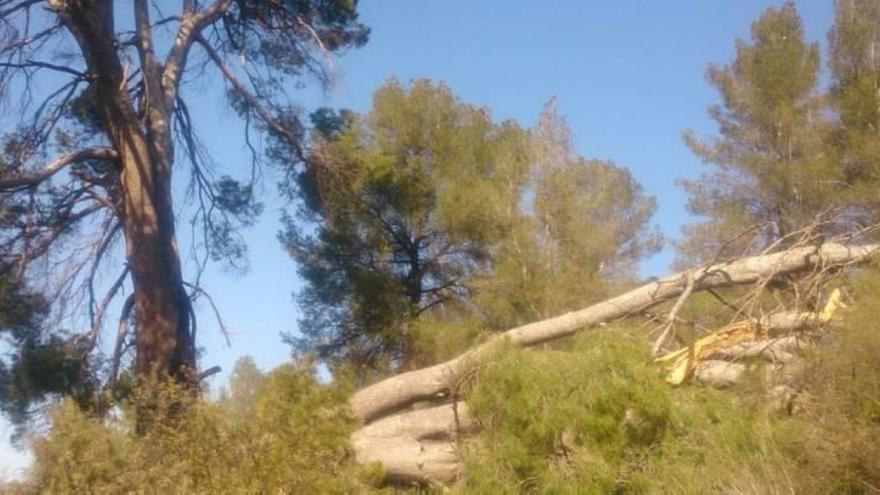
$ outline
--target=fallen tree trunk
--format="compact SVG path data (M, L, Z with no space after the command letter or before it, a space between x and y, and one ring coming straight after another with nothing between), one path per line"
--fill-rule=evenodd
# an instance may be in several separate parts
M767 255L750 257L726 263L718 263L678 273L581 310L509 330L447 362L394 376L358 391L349 402L353 413L366 424L352 435L352 442L358 461L362 463L379 462L385 467L387 481L399 484L433 484L449 482L462 474L463 468L458 448L461 437L477 431L478 425L463 401L399 413L416 402L448 400L462 378L485 358L495 344L504 338L524 347L543 343L571 335L582 329L642 312L651 307L680 296L690 285L692 291L765 282L779 276L863 262L880 250L880 245L848 246L837 244L827 244L820 247L804 247ZM721 350L697 370L696 378L717 383L736 380L745 368L740 364L722 360L727 355L758 355L773 347L784 353L794 341L780 335L793 330L826 322L829 318L823 313L781 313L757 322L767 334L761 340L732 342L733 348Z
M849 246L830 243L821 246L800 247L772 254L749 257L729 262L713 264L672 275L584 309L509 330L447 362L394 376L358 391L350 401L353 414L367 423L400 410L419 401L443 399L447 397L465 373L473 368L496 343L505 338L520 346L530 346L569 336L582 329L637 313L663 302L680 296L692 278L694 291L737 285L752 284L763 280L804 271L861 262L878 252L880 245Z
M418 409L384 417L364 426L351 437L357 461L362 464L377 462L384 466L387 482L399 484L433 484L450 482L462 475L464 469L458 449L459 441L478 431L479 426L465 402L461 401L423 409ZM763 321L763 330L774 338L763 337L746 341L735 341L732 345L719 347L706 354L707 358L693 364L693 378L718 388L725 388L738 382L748 368L741 360L751 358L761 358L777 366L789 363L803 344L797 335L782 335L827 322L822 313L785 312L772 315Z
M466 403L460 402L411 411L383 418L368 425L353 434L352 443L357 461L362 464L378 462L385 466L387 482L402 484L429 484L449 481L457 477L463 469L458 449L458 441L463 436L477 431L477 423L470 413Z

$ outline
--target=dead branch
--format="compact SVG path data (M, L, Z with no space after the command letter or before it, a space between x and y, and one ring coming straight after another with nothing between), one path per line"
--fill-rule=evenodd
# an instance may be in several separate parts
M230 335L219 310L210 294L202 288L196 285L186 282L182 283L197 293L198 293L204 296L208 301L213 311L221 332L226 342L228 347L231 347L231 342Z
M122 272L112 285L98 307L98 309L92 322L92 326L89 337L89 347L92 348L95 344L102 325L105 313L116 294L122 286L129 273L129 267L126 265Z
M112 389L116 382L117 377L123 351L124 342L127 334L129 321L134 304L134 294L131 294L126 300L123 306L120 317L116 340L114 347L114 352L111 364L111 369L108 380L108 388Z
M652 351L655 356L659 354L660 350L665 343L669 336L674 330L674 326L677 316L683 305L693 291L697 278L692 272L685 273L686 281L686 285L685 289L679 297L668 315L664 330L654 344Z
M87 160L113 160L117 159L117 153L112 148L90 148L67 153L49 163L39 170L27 172L3 178L0 178L0 191L7 192L26 187L32 187L41 183L54 175L67 166L76 163Z
M198 377L198 381L202 381L222 371L222 368L219 366L213 366L199 373Z

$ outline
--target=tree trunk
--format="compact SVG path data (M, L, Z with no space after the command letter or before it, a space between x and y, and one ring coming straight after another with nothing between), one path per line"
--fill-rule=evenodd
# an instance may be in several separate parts
M362 464L379 463L385 467L387 482L401 484L430 484L452 480L461 473L462 467L458 446L459 438L477 431L477 423L470 413L465 402L417 410L381 419L357 431L352 437L352 445L358 462Z
M160 81L160 72L148 43L149 33L141 33L141 54L146 86L141 117L135 110L125 84L127 73L120 63L115 42L113 3L108 1L82 2L51 0L50 5L77 40L89 69L103 128L119 157L121 194L117 206L126 241L126 254L134 287L137 353L135 370L139 383L161 382L169 379L184 383L192 383L195 375L194 341L190 332L189 301L183 284L181 266L176 241L171 186L173 152L168 115L168 104L163 98ZM143 18L148 29L148 19Z
M122 153L123 208L122 217L126 242L127 260L131 270L134 289L137 324L136 345L137 353L135 370L139 380L160 381L167 377L183 383L191 382L195 371L194 344L190 330L188 297L184 287L175 234L174 216L170 191L171 169L161 166L162 161L147 149L141 135L133 135L129 141L133 145Z
M476 367L497 342L505 338L520 346L530 346L571 335L582 329L638 313L683 294L692 279L694 291L728 286L750 284L811 269L845 265L866 261L880 250L880 245L848 246L837 244L826 244L819 247L801 247L774 254L750 257L726 263L719 263L678 273L581 310L509 330L447 362L394 376L358 391L350 401L351 409L366 425L351 437L358 460L362 462L381 462L385 467L388 480L398 483L441 483L449 481L461 473L462 465L457 456L457 435L477 429L475 420L470 417L464 402L458 402L455 410L451 404L405 412L399 412L416 402L448 400L462 378ZM771 336L822 321L822 316L810 313L786 313L772 316L763 323ZM712 381L719 378L714 360L698 371L698 376ZM758 342L736 350L748 354L767 348L767 342ZM741 370L724 361L724 379L735 378ZM788 340L776 339L773 344L789 344ZM450 425L460 428L450 433Z

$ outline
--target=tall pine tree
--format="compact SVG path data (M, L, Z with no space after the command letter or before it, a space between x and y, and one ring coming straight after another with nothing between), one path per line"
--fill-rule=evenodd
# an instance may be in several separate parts
M683 185L690 197L688 206L691 212L705 219L703 223L686 228L686 239L680 247L684 258L691 261L716 255L733 256L769 245L802 226L820 212L838 204L843 177L833 154L827 152L826 142L829 125L821 111L822 101L817 92L817 77L820 66L819 46L805 42L802 23L794 4L789 2L780 8L770 8L751 27L751 42L737 41L737 55L730 64L722 67L711 66L706 74L709 82L718 89L722 102L710 108L709 113L718 126L718 136L702 141L689 132L685 134L686 141L697 156L713 167L711 172L696 180L682 180ZM751 235L739 235L751 229Z
M873 0L838 0L835 5L835 23L829 35L829 63L832 75L832 84L829 100L838 120L834 135L833 143L847 183L854 186L854 203L866 206L871 218L877 218L877 212L880 202L877 186L880 179L880 2Z

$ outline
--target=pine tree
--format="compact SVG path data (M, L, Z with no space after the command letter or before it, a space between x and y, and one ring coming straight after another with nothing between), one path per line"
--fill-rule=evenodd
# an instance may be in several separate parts
M472 343L481 332L503 330L515 323L537 319L596 300L611 283L625 281L638 260L658 248L659 237L648 229L655 205L626 170L607 162L585 160L572 152L570 130L550 107L538 128L530 132L510 122L495 123L487 110L460 102L446 86L419 80L407 88L392 80L376 93L372 110L364 117L325 111L317 114L309 167L289 189L300 199L299 222L290 217L282 239L297 262L307 287L298 295L305 314L299 325L303 337L290 339L299 350L316 351L321 358L371 369L397 368L425 364L447 356Z
M423 313L455 303L468 295L467 279L489 259L488 247L500 228L491 210L503 195L502 185L494 179L502 163L517 163L527 159L526 150L519 150L527 140L525 133L513 124L495 124L486 110L460 102L446 86L418 80L409 89L392 80L375 93L372 110L366 116L319 114L308 167L290 188L302 200L297 218L289 217L282 239L297 263L307 286L298 296L305 313L300 323L301 338L291 339L299 350L317 350L320 356L376 369L400 365L407 358L410 336L408 324Z
M573 150L571 129L559 114L554 101L545 107L537 127L531 133L534 160L523 178L525 182L510 196L517 206L508 210L508 227L499 241L492 269L479 282L476 300L490 328L501 330L579 308L608 295L610 289L633 280L638 261L660 249L661 237L649 224L657 205L654 198L647 196L628 170L612 163L580 157Z
M706 141L699 140L690 132L685 134L686 141L696 155L713 167L713 171L697 180L680 181L690 196L688 207L691 212L706 219L704 223L686 228L686 240L680 247L683 259L706 259L722 251L721 256L736 256L745 251L759 249L784 237L813 219L815 215L840 203L841 171L832 153L827 152L826 142L829 126L821 110L822 101L817 92L817 77L820 65L819 46L805 42L801 20L793 3L789 2L780 8L770 8L751 27L751 42L737 41L737 56L728 66L708 68L707 78L719 91L723 103L710 107L709 114L718 126L718 136Z
M214 74L228 88L228 107L238 113L250 130L263 131L271 156L293 165L302 154L303 125L280 83L285 80L310 75L325 83L329 77L323 61L328 54L365 43L370 31L357 20L356 1L266 0L227 0L166 2L95 0L5 0L0 3L0 93L21 92L28 95L10 116L13 121L0 140L0 191L4 195L0 207L0 277L57 282L51 291L71 295L70 287L85 287L87 301L78 317L89 320L90 328L75 333L87 356L95 352L107 302L120 295L120 288L129 280L132 288L129 318L136 323L136 332L119 337L118 349L126 338L134 340L134 373L141 384L173 381L195 390L198 370L191 300L199 294L185 279L177 244L173 176L189 176L200 206L192 219L194 230L204 234L196 242L206 247L205 259L235 260L243 254L243 242L236 234L236 227L250 222L259 210L251 181L211 177L194 123L204 116L187 104L193 100L186 86ZM96 288L96 274L110 263L117 248L126 260L103 298ZM66 261L63 268L41 269L40 262L54 255ZM253 167L263 158L255 153ZM242 139L251 144L250 131Z
M880 3L873 0L838 0L835 4L835 24L829 34L829 63L832 74L832 86L829 99L838 121L833 138L834 147L842 168L844 178L854 189L853 202L866 207L871 218L877 218L880 196L877 192L877 185L880 178Z

